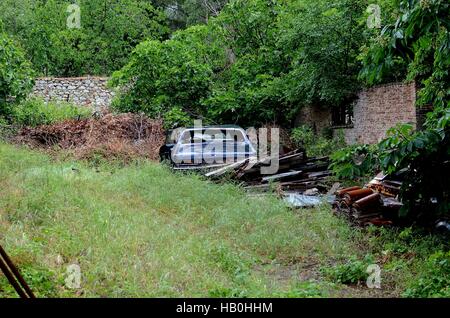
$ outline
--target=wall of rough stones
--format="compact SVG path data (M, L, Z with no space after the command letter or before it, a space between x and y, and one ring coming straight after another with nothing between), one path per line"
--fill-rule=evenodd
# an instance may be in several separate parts
M79 77L77 78L40 78L36 79L34 88L32 94L34 96L43 98L47 102L51 100L56 101L66 101L81 106L90 107L94 110L98 110L109 107L114 96L114 92L107 87L108 78L102 77Z

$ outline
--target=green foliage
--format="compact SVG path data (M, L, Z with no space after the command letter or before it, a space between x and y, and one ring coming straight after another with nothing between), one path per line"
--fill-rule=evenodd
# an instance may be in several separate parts
M171 129L179 127L186 127L191 126L193 125L192 120L187 113L182 110L182 109L178 107L175 107L171 109L164 115L164 124L167 129Z
M443 297L448 298L450 295L450 252L446 252L440 251L430 256L424 265L424 269L421 275L412 282L403 294L404 297L414 297L418 298L431 297Z
M302 125L304 126L297 127L293 129L291 134L291 138L296 144L297 145L305 148L310 145L314 144L315 138L315 134L312 128L306 125Z
M154 0L150 0L155 7L165 10L172 29L179 29L194 25L207 23L209 19L218 15L224 6L230 0Z
M338 149L344 147L345 143L340 136L334 138L331 136L326 136L325 133L322 135L317 135L311 127L304 125L303 126L297 127L293 129L291 134L291 138L297 147L304 148L308 156L327 156L334 152Z
M285 91L285 97L288 101L313 105L332 106L345 104L351 101L360 87L357 78L360 66L357 60L360 46L366 41L364 30L366 29L364 15L369 2L357 0L343 0L339 1L293 1L293 9L287 14L288 19L284 20L279 48L282 49L289 61L290 69L282 79L280 83Z
M89 109L76 106L69 103L59 102L50 102L46 103L41 99L31 98L16 106L13 111L12 117L15 124L26 126L35 126L51 124L69 119L85 118L89 116L91 112Z
M16 130L13 126L12 128L10 124L5 118L1 117L0 118L0 141L5 141L7 140L15 134Z
M72 12L68 12L68 7L74 1L64 0L33 1L29 0L2 0L0 4L0 19L4 19L6 32L21 42L36 70L41 75L74 76L80 76L88 74L107 75L125 64L133 48L140 42L148 38L161 39L167 37L169 30L166 24L166 17L161 11L155 9L147 0L115 0L111 1L95 0L80 0L76 2L80 7L81 28L67 28L67 20Z
M448 184L450 177L450 168L448 160L450 153L450 107L443 109L438 108L429 114L423 131L413 132L412 127L408 125L401 125L390 130L388 137L380 143L380 159L383 170L391 173L405 170L405 179L400 196L404 204L401 213L405 215L413 211L416 216L439 214L448 214L450 210L450 196ZM431 204L436 201L436 205Z
M47 269L43 268L37 268L30 265L26 265L19 268L22 275L24 279L30 287L36 297L43 298L52 297L56 297L56 287L54 274ZM0 297L4 298L9 297L18 297L17 293L9 283L5 276L2 275L0 278Z
M379 36L373 39L370 48L366 50L363 56L364 67L360 75L369 85L397 76L399 68L402 75L406 74L407 79L417 81L421 89L419 93L419 104L433 104L437 107L445 107L450 94L449 85L450 79L448 70L450 66L450 22L449 17L450 3L446 0L405 0L400 2L398 18L396 22L385 26Z
M334 282L344 284L356 284L360 282L366 281L368 277L367 267L374 262L370 257L366 257L364 261L359 260L354 256L345 263L323 268L322 272L326 277L330 279Z
M206 26L196 26L183 31L177 32L170 40L162 42L158 41L147 41L142 43L134 50L129 63L121 70L113 74L112 85L122 87L122 92L114 102L114 107L120 111L143 112L153 117L170 117L179 117L175 121L181 116L185 122L185 113L196 116L202 113L202 100L208 97L211 90L211 83L214 70L223 64L224 56L217 46L217 40Z
M367 83L372 84L397 76L398 71L409 80L415 80L420 88L418 105L433 105L435 109L429 116L423 131L413 132L411 125L401 125L390 130L388 137L380 143L380 162L383 169L389 173L405 171L405 179L400 196L404 204L401 213L416 216L431 216L435 214L448 214L450 207L448 180L450 180L450 169L448 163L450 152L449 124L450 92L449 85L450 49L449 16L450 4L444 0L412 0L400 2L397 22L385 26L378 38L375 39L363 57L364 67L360 75Z
M141 44L134 52L128 65L114 75L113 85L127 87L117 103L119 109L138 112L143 111L152 116L160 116L175 106L191 116L223 123L238 123L242 125L257 126L270 122L290 125L302 106L313 105L332 106L346 104L352 100L359 87L357 76L359 71L358 48L365 41L364 24L366 1L338 0L332 3L328 1L236 0L228 3L216 18L208 20L206 26L189 28L178 33L169 41L148 41ZM179 80L182 73L183 81Z
M29 92L32 88L33 84L33 74L30 63L27 60L21 48L4 33L0 33L0 117L9 115L11 112L13 104L22 100Z
M334 152L330 157L332 162L330 168L337 177L345 179L350 179L372 175L379 169L377 150L376 146L370 145L360 145L358 146L351 146Z

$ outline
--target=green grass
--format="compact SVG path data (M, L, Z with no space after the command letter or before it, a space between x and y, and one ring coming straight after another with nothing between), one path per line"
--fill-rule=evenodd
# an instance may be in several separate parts
M162 165L143 161L124 167L112 164L102 164L96 168L82 162L52 159L42 154L0 144L0 242L16 262L39 297L283 297L366 296L373 292L362 286L351 288L329 279L322 273L324 268L344 263L350 259L363 259L369 252L377 261L390 254L386 275L387 287L375 295L379 296L400 294L412 278L407 276L420 271L426 257L441 246L427 237L418 243L405 242L394 232L381 233L375 229L370 233L351 228L343 221L333 216L329 207L324 206L311 210L292 211L280 200L274 197L250 197L235 185L217 185L193 175L175 174ZM67 268L74 263L81 268L81 288L73 290L66 286ZM0 276L0 296L14 297L14 292ZM404 255L411 251L410 244L418 246L424 255L417 253L417 259L404 259Z

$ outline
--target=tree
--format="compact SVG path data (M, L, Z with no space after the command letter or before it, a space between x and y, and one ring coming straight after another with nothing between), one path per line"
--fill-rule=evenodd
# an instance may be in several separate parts
M422 131L414 132L412 128L404 125L391 130L387 139L380 143L381 165L387 173L405 172L405 179L400 196L405 205L401 213L419 217L429 217L438 214L448 215L450 210L450 194L449 190L450 170L449 160L450 156L450 80L449 76L450 62L450 4L444 0L411 0L399 2L399 16L396 22L386 26L373 42L364 57L364 67L360 76L370 84L380 82L399 72L395 69L400 65L407 80L415 80L419 88L418 106L428 104L434 106L434 110L430 113Z
M136 105L136 110L151 109L162 100L174 102L178 110L214 121L237 123L244 125L260 125L266 122L275 122L279 124L291 124L301 106L333 107L349 103L359 88L358 74L360 70L359 47L366 42L368 36L365 27L367 2L360 0L336 0L332 2L321 0L233 0L223 7L217 17L209 19L202 29L204 37L187 36L197 29L191 28L177 33L171 41L143 45L135 53L128 66L118 73L122 83L127 80L136 88L143 77L136 71L144 65L151 69L154 65L147 65L152 61L162 69L170 64L170 71L187 66L179 57L188 54L183 61L197 61L196 51L212 45L214 53L199 56L223 56L219 58L206 58L203 62L207 72L194 73L203 76L202 83L209 83L197 87L203 90L202 94L195 94L185 85L149 87L157 84L143 83L142 92L132 89L122 95L122 102L129 106ZM176 43L181 51L176 54L171 53L161 62L150 50L145 50L144 46L157 48L161 52L167 52L168 48ZM155 72L147 79L159 84L174 81L166 76L167 72ZM182 11L186 3L195 3L187 1L168 1L169 8ZM173 100L175 90L180 97L183 93L194 99L183 101L184 105ZM141 94L147 94L165 97L149 99ZM207 6L212 6L213 1L203 2ZM126 96L134 98L127 101Z
M436 107L445 107L449 98L450 92L449 87L450 79L449 75L450 61L450 3L445 0L412 0L408 1L401 1L399 5L399 16L396 22L385 26L379 36L373 39L371 46L364 56L364 67L361 73L361 78L365 80L367 84L372 85L383 81L394 73L399 73L395 68L400 68L407 80L415 80L419 86L419 105L432 104Z
M329 107L345 105L354 98L361 85L357 77L361 67L358 58L360 46L366 42L365 25L367 2L358 0L317 1L303 0L287 1L237 0L230 3L220 14L216 22L221 25L230 50L236 61L222 76L223 81L218 81L212 98L206 101L214 116L219 116L229 121L257 124L267 121L290 125L302 106Z
M186 28L186 27L198 24L206 24L210 18L218 16L223 8L230 0L151 0L155 7L162 8L166 13L171 23L172 28L176 30Z
M33 74L31 68L31 64L26 60L25 55L21 48L4 33L0 31L0 116L6 116L10 114L12 105L14 102L18 102L27 96L33 85Z
M214 71L221 67L224 59L222 51L217 46L218 42L206 26L194 26L185 30L175 33L172 39L163 42L154 40L146 41L138 45L132 54L129 63L119 71L113 73L112 85L120 87L122 92L114 102L114 106L121 111L144 112L153 117L176 118L201 117L203 113L201 101L209 96ZM168 125L173 124L167 121Z
M285 50L289 60L291 70L283 81L286 91L286 99L291 102L303 104L331 107L349 104L355 97L356 93L360 88L360 83L357 78L361 66L357 59L360 47L366 40L364 36L365 27L364 18L364 12L368 5L366 1L351 0L331 1L315 1L296 8L289 14L290 18L283 28L287 31L282 37L278 47L290 48Z
M65 0L3 0L0 4L0 17L5 20L6 31L17 40L21 42L38 73L42 75L69 76L79 76L87 74L98 75L108 75L125 64L130 53L137 44L146 39L164 39L168 37L169 32L165 15L161 11L156 9L146 0L82 0L78 1L81 11L81 28L71 28L67 26L68 6L73 1Z

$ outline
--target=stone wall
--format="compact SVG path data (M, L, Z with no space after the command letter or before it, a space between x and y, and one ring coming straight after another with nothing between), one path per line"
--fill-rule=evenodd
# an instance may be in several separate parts
M58 101L66 101L80 106L91 107L96 110L109 107L114 96L114 92L107 88L107 84L108 78L98 77L81 77L77 78L37 78L32 94L33 96L42 97L47 102L51 100Z
M411 123L416 129L417 125L417 115L415 103L416 101L416 90L415 83L406 84L402 83L391 83L393 84L382 85L361 91L353 110L354 118L353 120L354 124L353 128L344 129L344 133L345 139L348 144L371 144L376 143L385 138L387 130L399 123Z
M329 109L317 107L303 107L297 116L296 121L296 125L307 125L312 127L316 133L321 134L325 128L329 128L331 125L331 113Z

